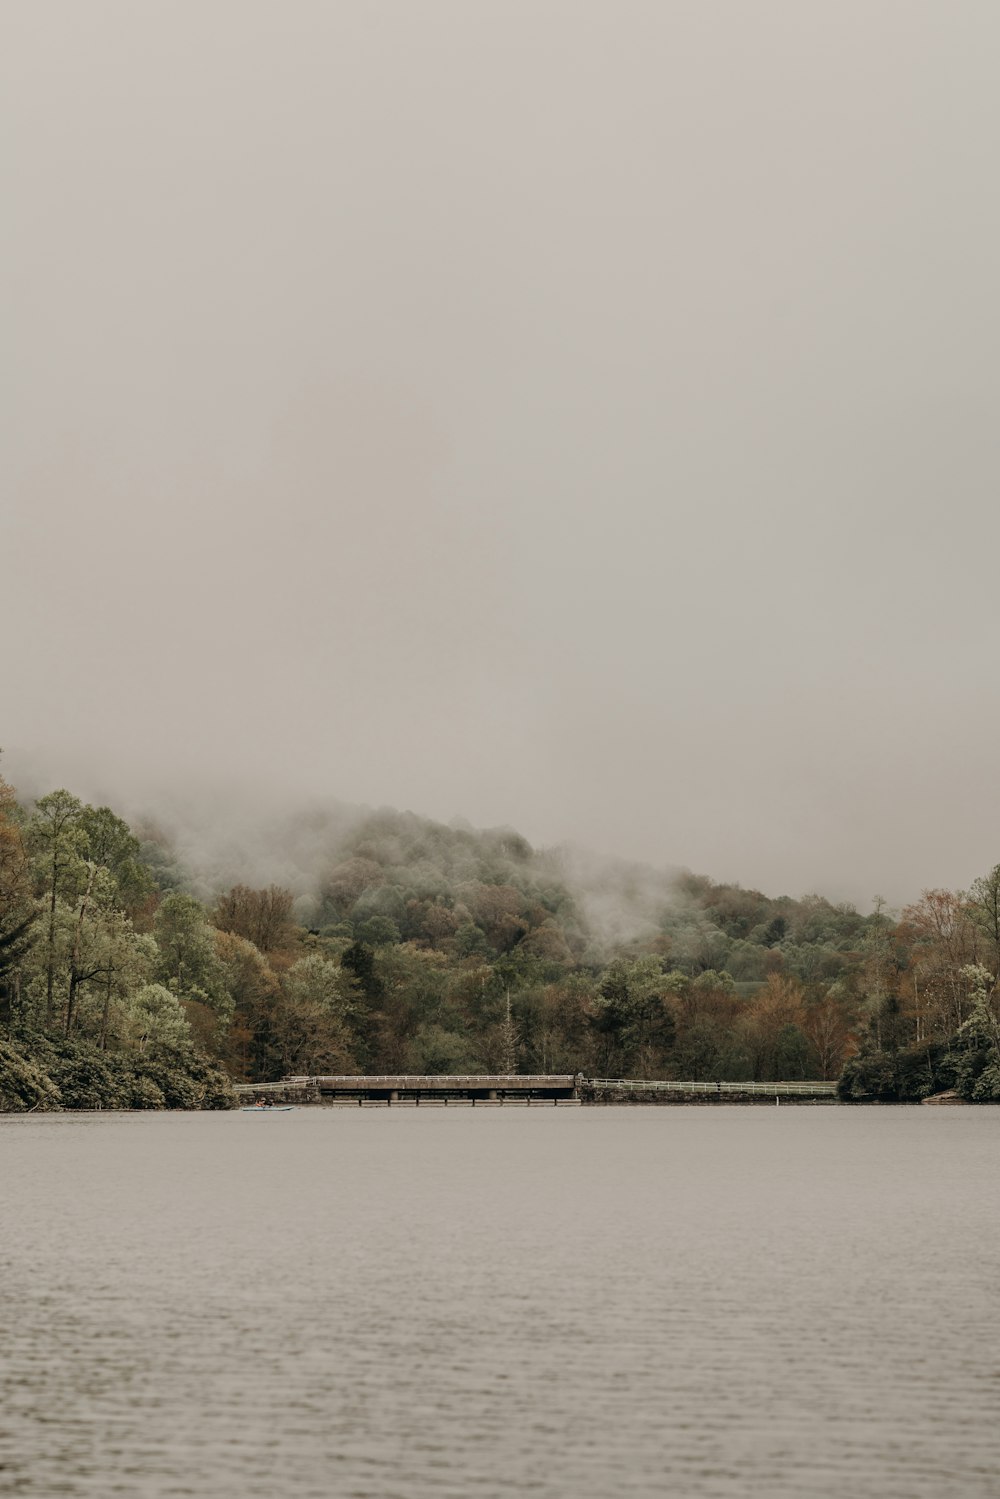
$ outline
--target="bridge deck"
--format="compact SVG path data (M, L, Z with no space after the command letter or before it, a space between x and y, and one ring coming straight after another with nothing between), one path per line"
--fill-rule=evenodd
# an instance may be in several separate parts
M829 1081L756 1082L748 1081L695 1081L587 1078L578 1075L419 1075L385 1074L381 1075L296 1075L271 1083L241 1084L235 1087L240 1095L279 1097L286 1101L409 1104L422 1102L467 1102L495 1105L506 1103L606 1103L618 1101L698 1101L772 1098L807 1099L836 1098L836 1083Z
M317 1088L323 1093L443 1093L480 1094L515 1093L521 1095L533 1093L572 1093L578 1080L571 1075L411 1075L387 1074L358 1076L344 1075L320 1075L296 1080Z

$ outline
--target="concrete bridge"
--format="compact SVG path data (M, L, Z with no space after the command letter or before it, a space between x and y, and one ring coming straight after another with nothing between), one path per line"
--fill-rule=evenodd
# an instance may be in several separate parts
M580 1104L579 1078L572 1075L326 1075L289 1077L272 1084L238 1084L236 1090L241 1095L273 1101L352 1106L487 1106Z
M836 1102L836 1083L824 1081L802 1082L696 1082L586 1078L582 1075L418 1075L388 1074L380 1075L294 1075L273 1083L239 1084L235 1089L245 1101L355 1107L363 1106L424 1107L578 1106L582 1104L787 1103Z

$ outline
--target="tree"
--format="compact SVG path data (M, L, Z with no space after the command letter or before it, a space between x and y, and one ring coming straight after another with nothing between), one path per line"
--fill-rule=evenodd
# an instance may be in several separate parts
M90 861L87 865L87 882L81 897L74 925L69 974L69 983L65 1016L65 1032L68 1038L72 1031L79 985L102 973L101 957L96 955L90 960L84 959L84 926L94 895L94 889L98 873L98 865Z
M605 1039L603 1065L609 1076L616 1071L648 1076L654 1056L662 1056L672 1045L675 1035L675 1020L667 997L671 992L671 987L656 957L649 956L631 961L619 959L612 962L600 979L593 1014L593 1025Z
M460 1031L449 1031L437 1023L421 1026L407 1044L405 1052L405 1070L410 1073L422 1074L465 1073L489 1070L479 1053L473 1050L474 1043L468 1035Z
M128 1008L127 1018L129 1039L140 1053L149 1050L182 1048L191 1042L191 1029L177 996L161 984L146 984L136 992Z
M106 806L98 807L84 806L80 814L81 850L84 859L105 869L114 883L114 898L117 904L133 913L152 895L153 883L149 872L140 860L140 844L127 823Z
M1000 1025L991 1000L996 977L979 963L967 965L961 972L960 977L968 993L968 1015L948 1042L955 1073L955 1089L962 1097L983 1102L994 1102L1000 1094L996 1084L1000 1078Z
M839 1075L851 1045L851 1018L844 1003L841 986L834 985L820 998L807 1003L802 1025L817 1062L819 1077L825 1080L834 1079Z
M10 1016L11 992L18 966L34 940L37 911L33 898L30 865L17 815L17 805L13 788L0 775L0 1019Z
M275 1043L281 1054L283 1070L287 1073L303 1072L309 1074L328 1072L338 1073L352 1071L354 1066L348 1021L355 989L344 970L317 952L302 958L288 970L281 982L284 1003L276 1018Z
M83 852L85 845L85 834L81 826L83 803L63 788L41 797L27 826L28 843L35 855L47 913L44 1024L51 1025L53 1019L55 978L57 958L56 945L57 907L60 895L74 895L84 872Z
M773 973L752 1000L740 1026L741 1042L750 1064L752 1079L768 1081L801 1078L807 1069L808 1043L804 1031L807 1020L804 1004L804 992L798 981Z
M518 1069L517 1064L519 1040L518 1031L513 1019L509 988L506 993L505 1013L497 1032L497 1040L499 1052L499 1071L506 1076L514 1075Z
M882 1048L882 1025L892 972L889 921L884 898L876 894L873 903L873 908L862 947L864 955L863 969L864 995L863 1007L877 1048Z
M127 912L113 905L100 912L99 939L103 947L99 996L100 1009L92 1018L100 1049L108 1051L113 1030L116 1038L123 1033L124 1012L131 997L148 980L156 961L156 940L150 935L137 933Z
M738 1023L745 1010L729 972L706 970L693 979L676 972L668 975L677 1029L676 1043L671 1058L674 1074L681 1078L695 1081L747 1077L748 1065L738 1047Z
M520 891L511 885L475 883L464 884L460 889L461 899L475 921L483 930L490 945L496 952L508 952L526 935L529 928L523 914L524 898ZM453 923L449 935L453 935L460 922L456 919Z
M994 987L1000 980L1000 863L988 874L976 880L969 893L969 908L971 920L984 931L987 943L987 955L994 977Z
M266 958L252 943L234 934L216 931L213 942L213 963L218 985L225 998L225 1008L220 1008L206 992L200 1003L204 1008L191 1017L210 1021L205 1037L234 1069L253 1080L270 1080L280 1075L282 1058L280 1035L282 997L279 983Z
M357 940L374 949L397 944L400 940L400 931L395 921L388 917L377 914L359 922L355 921L354 929Z
M590 974L571 970L539 990L534 1028L525 1043L531 1048L531 1060L527 1070L539 1070L544 1073L573 1073L590 1070L595 1033L591 1020L595 1001L595 983Z
M374 951L364 943L356 940L341 955L341 966L354 978L369 1005L377 1005L384 996L384 986L376 971Z
M480 927L470 920L466 920L457 927L454 936L454 950L461 957L469 957L484 953L489 949L485 936Z
M911 976L919 987L919 1006L914 1002L928 1035L946 1036L958 1030L968 1013L968 986L961 977L962 969L977 962L988 940L982 926L971 916L969 899L947 890L925 890L919 901L902 912L900 938L908 949Z
M157 912L154 929L158 951L157 978L181 999L188 999L222 1009L226 1008L225 983L219 967L213 931L206 918L203 907L194 897L175 891L163 899Z
M127 911L117 904L118 883L108 869L90 864L88 881L73 911L66 907L64 944L66 949L67 1004L65 1018L66 1035L70 1035L78 1026L96 1039L101 1050L107 1050L112 1032L117 1039L124 1033L122 1016L136 990L148 982L158 956L153 936L138 934Z
M678 1037L674 1054L674 1066L678 1077L690 1081L715 1081L746 1075L740 1068L738 1059L734 1053L733 1029L720 1014L705 1010L695 1014Z
M240 883L218 898L213 915L215 925L220 929L237 935L253 943L259 951L266 953L287 947L291 943L294 926L292 918L293 898L291 891L273 884L266 889L253 889Z
M379 863L371 859L353 858L340 864L329 873L321 887L321 903L322 919L337 921L349 916L353 907L363 893L385 882L385 875Z

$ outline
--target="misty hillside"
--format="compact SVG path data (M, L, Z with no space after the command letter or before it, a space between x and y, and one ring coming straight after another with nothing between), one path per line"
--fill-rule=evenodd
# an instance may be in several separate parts
M712 969L729 971L738 982L760 982L780 966L805 976L834 976L866 920L851 906L832 904L821 897L774 897L686 872L607 859L573 847L538 850L511 828L477 830L465 823L442 824L409 812L330 806L233 826L182 823L174 830L139 821L144 857L160 889L186 889L209 903L231 884L279 885L293 893L295 914L307 928L325 938L354 938L380 946L402 942L448 950L541 953L582 963L598 963L613 954L655 948L692 973Z
M579 956L585 952L593 934L602 936L613 930L627 938L649 923L651 908L660 908L669 895L669 881L642 869L616 869L564 850L538 852L512 828L476 830L466 823L441 824L408 812L351 808L334 804L284 817L269 817L256 826L246 818L240 827L182 823L171 827L163 820L137 819L143 859L160 889L185 889L208 903L231 884L277 884L293 893L295 914L308 928L326 937L358 936L377 942L415 942L436 946L472 925L497 951L507 951L531 938L544 945L546 939ZM473 940L467 931L458 941Z
M227 822L223 807L181 818L127 819L60 789L23 802L0 780L0 1024L8 1035L6 1096L29 1101L98 1099L132 1108L226 1096L224 1077L266 1081L290 1072L584 1072L597 1076L783 1079L845 1076L861 1095L928 1090L941 1081L989 1090L1000 945L1000 869L976 881L969 892L931 891L895 919L878 902L869 916L819 896L774 896L700 875L604 861L572 849L535 850L516 830L440 824L410 812L329 807ZM958 1067L978 1035L975 1067Z
M803 993L827 995L838 983L840 1001L848 994L873 923L849 905L834 905L821 896L775 897L687 872L609 860L574 848L536 850L513 828L477 830L465 823L445 825L406 811L350 809L341 805L242 828L237 841L233 831L181 828L173 845L163 833L143 846L143 855L162 888L190 889L211 907L227 886L253 877L294 895L292 909L311 939L341 956L352 943L372 950L375 968L398 968L403 953L433 954L453 975L489 969L480 997L494 1023L498 1023L498 996L510 993L515 1011L542 985L600 986L601 974L614 962L650 961L676 985L697 982L703 997L718 990L714 1003L725 1030L756 994L779 981L801 986ZM716 1040L701 1029L701 1052L688 1058L687 1071L740 1066L732 1057L721 1063ZM830 1071L830 1057L808 1067L802 1057L783 1059L780 1070ZM846 1020L839 1026L843 1046L850 1028Z

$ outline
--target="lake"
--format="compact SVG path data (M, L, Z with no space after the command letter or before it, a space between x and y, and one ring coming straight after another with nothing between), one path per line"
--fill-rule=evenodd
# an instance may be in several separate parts
M0 1116L0 1494L52 1496L400 1496L740 1496L995 1496L1000 1488L1000 1192L1000 1109L713 1107L501 1110L300 1110L294 1113Z

